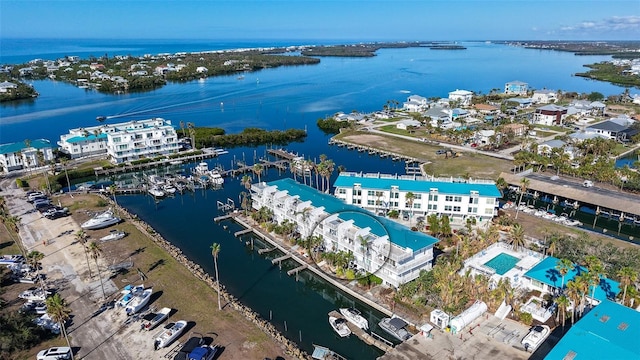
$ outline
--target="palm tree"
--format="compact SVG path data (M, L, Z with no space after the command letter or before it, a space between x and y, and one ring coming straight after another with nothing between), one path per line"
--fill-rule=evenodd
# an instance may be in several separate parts
M68 159L64 157L63 156L60 160L61 165L62 165L65 172L66 182L67 180L67 186L69 191L69 195L73 198L70 187L71 186L68 174L67 167L68 163Z
M75 237L82 245L85 253L88 269L89 274L90 278L92 278L92 274L91 272L88 254L87 247L87 240L89 236L88 235L84 230L79 230L81 231L76 232Z
M258 177L258 181L260 184L261 180L261 174L263 170L263 166L260 164L254 164L252 170L257 176Z
M519 218L518 217L519 210L519 206L522 201L523 196L526 191L526 190L530 183L529 179L523 177L520 182L520 192L521 190L520 197L518 203L517 205L516 203L516 212L515 219Z
M558 239L554 236L553 236L549 239L547 247L547 254L550 254L550 256L554 256L553 255L557 250L558 243Z
M45 255L43 253L34 250L28 253L26 258L29 265L35 268L39 268L39 262L43 259Z
M241 180L241 184L245 187L245 189L249 190L251 189L252 181L250 176L245 174L242 178Z
M179 125L182 132L183 137L185 137L186 136L185 131L185 122L182 120L180 120Z
M93 241L89 243L88 250L91 256L94 260L95 261L99 276L101 286L103 295L103 299L106 299L106 297L102 279L98 262L98 258L101 257L103 251L102 250L97 242Z
M36 153L37 160L38 166L42 166L45 165L45 173L44 171L45 181L47 186L47 190L51 193L51 187L49 182L48 173L48 164L45 160L44 153L40 150L39 149Z
M619 277L620 283L623 287L622 305L624 306L627 292L627 288L633 283L635 283L638 279L638 272L629 266L626 266L617 271L617 276Z
M116 212L116 216L118 213L118 205L116 195L117 189L117 185L114 183L108 187L108 191L113 197L114 202L116 206L115 205Z
M585 259L586 266L588 271L588 280L592 288L591 302L590 303L593 307L593 301L595 297L595 292L596 288L600 285L601 276L604 275L604 267L600 259L593 255L588 255Z
M411 225L411 218L413 218L413 204L415 200L416 197L414 193L412 192L407 192L405 195L405 199L407 204L411 211L411 216L409 225L410 223Z
M566 311L570 304L570 301L568 297L564 295L561 295L555 299L555 301L557 305L557 314L556 321L558 321L560 316L561 311L563 315L562 318L562 325L564 329L566 317Z
M193 123L191 122L187 122L187 126L190 137L192 149L196 149L195 138L195 127Z
M571 315L572 325L575 323L575 315L577 310L580 305L581 293L581 285L576 282L574 277L574 280L568 281L565 291L566 296L572 301L573 307Z
M574 264L569 260L565 258L563 258L558 261L555 268L556 268L562 277L562 285L560 289L564 289L564 284L565 276L567 273L575 268Z
M509 241L515 251L517 251L520 247L524 247L525 245L524 230L522 226L517 223L513 225L509 234Z
M214 266L215 270L217 287L218 299L218 304L219 310L221 310L220 289L220 283L219 279L217 261L220 251L220 244L215 242L209 247L211 248L211 252L214 262Z
M62 330L61 335L63 335L66 341L69 348L71 348L71 346L66 332L65 323L70 317L71 311L66 302L60 295L61 294L57 293L52 296L47 298L45 302L47 306L47 312L51 319L59 324ZM71 359L73 360L73 351L71 354Z

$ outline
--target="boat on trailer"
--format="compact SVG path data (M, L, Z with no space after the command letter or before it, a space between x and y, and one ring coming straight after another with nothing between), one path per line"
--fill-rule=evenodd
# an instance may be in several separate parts
M174 340L178 338L187 326L187 322L184 320L180 320L167 329L163 329L156 337L154 341L154 349L157 350L165 347L171 344Z
M144 322L143 328L148 331L152 330L166 319L167 319L172 309L167 307L164 307L157 312L153 318L145 323Z

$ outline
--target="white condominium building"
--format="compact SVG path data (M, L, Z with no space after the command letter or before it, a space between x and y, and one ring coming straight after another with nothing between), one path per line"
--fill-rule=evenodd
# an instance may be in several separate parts
M122 123L101 125L91 127L71 129L68 134L62 135L58 144L64 152L70 154L72 158L101 154L108 154L114 163L121 163L134 160L169 154L177 152L179 147L177 133L170 120L166 120L162 118L154 118L145 120L135 120Z
M457 90L450 92L449 93L448 99L452 101L458 101L460 106L465 107L463 106L468 106L472 105L472 102L473 94L471 91L455 89Z
M394 209L404 214L428 216L432 214L447 215L453 221L465 221L469 219L475 219L482 225L492 218L497 214L498 200L502 195L492 180L470 180L455 178L429 178L417 176L351 173L343 172L338 177L334 184L336 197L349 204L355 205L377 213L385 214ZM413 193L413 199L406 198L408 193Z
M432 267L433 255L433 247L439 240L421 232L415 231L397 223L375 215L361 208L347 204L336 198L288 178L267 183L263 182L252 185L252 207L257 210L265 207L273 211L274 218L279 224L287 220L297 224L297 230L304 239L311 235L322 237L325 251L337 252L341 251L353 254L354 262L357 268L375 274L387 284L397 287L418 277L421 270L429 271Z
M35 140L4 144L0 145L0 173L7 173L24 169L39 167L45 165L39 163L39 159L38 152L41 152L45 162L53 161L54 157L51 144L47 139L37 139Z

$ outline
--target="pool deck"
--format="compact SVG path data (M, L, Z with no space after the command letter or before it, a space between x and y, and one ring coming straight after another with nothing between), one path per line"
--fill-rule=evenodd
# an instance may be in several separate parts
M493 282L497 283L501 278L509 278L512 286L517 287L524 286L522 279L525 273L532 268L543 259L543 255L539 253L530 250L516 251L512 250L511 246L501 242L492 245L474 255L470 258L464 261L463 273L470 267L473 275L478 274L489 276ZM504 253L520 259L515 265L503 275L498 274L494 269L484 265L487 262L500 254Z

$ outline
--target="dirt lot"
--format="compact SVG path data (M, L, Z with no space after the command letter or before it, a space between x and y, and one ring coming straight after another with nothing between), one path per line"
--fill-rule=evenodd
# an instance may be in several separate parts
M70 198L67 194L53 199L74 211L72 216L51 220L44 218L37 212L30 211L32 206L24 200L23 191L7 185L1 186L4 190L0 195L4 196L11 213L21 217L20 236L28 251L37 250L45 254L42 265L48 284L57 288L66 300L73 312L68 331L77 359L143 359L162 358L172 347L153 351L153 338L161 328L148 332L141 329L142 321L131 321L121 308L97 312L103 302L101 279L108 299L117 299L121 296L120 291L125 285L144 283L145 287L153 287L153 294L148 306L152 308L170 307L174 310L166 323L184 319L189 322L188 328L177 341L185 342L191 333L202 334L225 349L217 359L255 359L274 358L285 355L282 347L237 312L228 308L218 311L216 293L203 282L197 279L181 264L176 261L130 223L126 221L107 229L88 231L92 241L100 238L115 228L129 233L123 240L99 243L104 253L98 258L99 276L96 262L92 259L87 260L83 247L75 238L74 234L80 230L79 224L89 218L94 211L104 211L106 207L98 207L98 198L91 195L83 195ZM32 284L12 284L3 288L2 297L10 301L11 306L2 311L13 311L22 304L16 300L17 295ZM63 339L56 338L27 353L16 355L15 359L32 359L38 350L55 345L66 345ZM115 274L107 270L109 265L132 262L130 271ZM7 233L0 232L0 244L10 244ZM0 249L1 254L16 253L15 248L8 246ZM137 269L141 270L148 278L141 282Z

